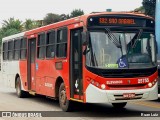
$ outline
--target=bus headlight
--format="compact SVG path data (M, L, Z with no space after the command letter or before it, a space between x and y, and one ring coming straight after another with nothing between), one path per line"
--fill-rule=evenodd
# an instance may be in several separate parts
M148 83L148 87L152 87L152 83Z

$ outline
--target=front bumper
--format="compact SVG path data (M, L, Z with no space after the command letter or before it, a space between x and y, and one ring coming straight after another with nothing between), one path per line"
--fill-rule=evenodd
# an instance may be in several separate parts
M135 101L140 100L138 101L147 100L153 100L158 99L158 83L157 83L151 88L143 89L127 90L103 90L98 88L91 84L87 87L86 92L86 102L89 103L117 103L124 102ZM134 99L124 99L123 97L123 93L135 93L135 95L136 95Z

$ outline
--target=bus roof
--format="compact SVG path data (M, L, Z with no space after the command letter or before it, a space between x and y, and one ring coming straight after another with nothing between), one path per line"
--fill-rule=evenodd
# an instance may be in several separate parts
M85 26L86 24L87 18L92 16L105 15L128 15L140 17L144 17L150 19L154 19L151 17L143 14L132 12L97 12L93 13L85 15L80 16L65 20L51 24L37 28L27 31L17 34L6 37L1 40L3 41L15 38L24 36L25 35L36 34L36 33L45 31L55 28L53 29L58 28L64 26L66 26L70 24L81 22L83 21Z
M3 38L2 41L10 40L16 38L20 38L24 36L25 32L21 32L21 33L16 34L6 37Z

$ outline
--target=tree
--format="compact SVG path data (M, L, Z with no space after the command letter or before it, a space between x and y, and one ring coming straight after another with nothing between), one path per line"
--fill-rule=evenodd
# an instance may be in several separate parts
M2 27L2 28L4 31L10 29L15 29L20 32L21 30L22 32L23 27L22 22L18 19L10 18L7 20L3 20Z
M14 28L12 28L5 30L5 32L3 33L3 37L4 37L16 34L20 32L20 31Z
M150 16L155 17L155 10L156 4L156 0L143 0L143 2L142 3L145 9L145 14Z
M62 19L60 19L60 15L52 13L48 13L43 20L45 26L46 25L51 24L57 22L58 22Z
M19 33L20 32L23 30L23 26L21 21L18 19L10 18L7 20L3 20L2 27L0 30L0 43L1 45L2 38L8 36Z
M3 35L3 31L1 27L0 32L0 46L2 41Z
M74 9L71 13L70 18L71 18L79 16L84 15L84 14L83 10L79 9Z
M23 25L24 26L24 30L29 30L39 27L43 26L42 25L41 21L35 21L30 19L26 19L26 20Z
M140 7L135 9L134 12L145 13L145 10L143 6Z
M60 20L65 20L70 18L69 14L65 15L67 14L61 14L60 16Z

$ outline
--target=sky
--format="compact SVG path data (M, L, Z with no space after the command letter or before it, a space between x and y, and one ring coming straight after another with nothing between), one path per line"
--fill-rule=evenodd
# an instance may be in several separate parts
M25 21L25 19L42 20L48 12L49 13L64 14L62 13L69 14L74 9L82 9L85 13L86 14L93 12L97 12L104 11L107 9L112 9L112 11L129 11L141 6L142 4L142 0L0 0L0 26L2 25L3 21L8 19L11 17L13 17L22 21Z

